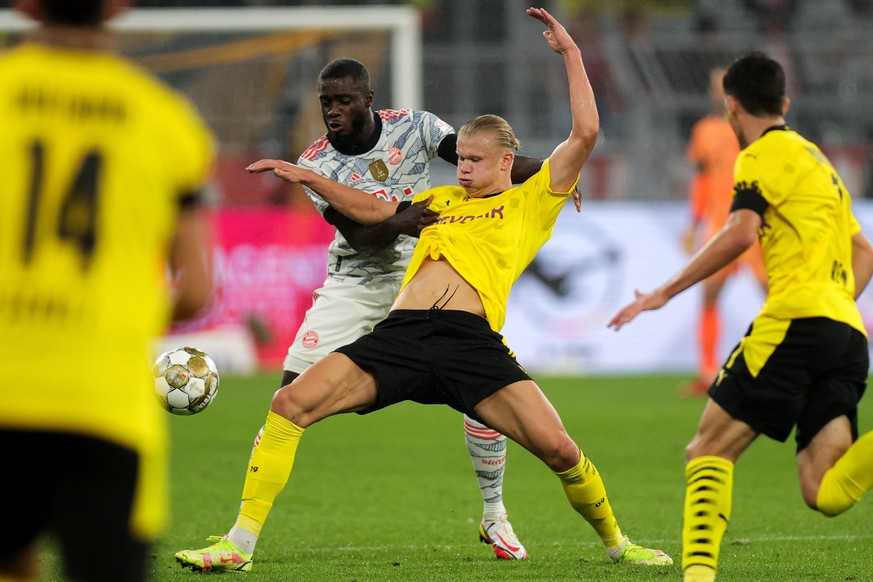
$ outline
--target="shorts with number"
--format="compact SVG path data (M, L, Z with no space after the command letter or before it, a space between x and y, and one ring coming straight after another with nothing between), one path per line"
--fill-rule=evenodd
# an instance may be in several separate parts
M519 364L499 333L493 331L485 318L463 311L430 309L426 310L395 310L369 334L336 351L347 356L359 367L373 374L377 382L377 397L374 406L360 413L365 414L407 400L423 404L445 404L477 420L482 420L473 412L476 405L491 394L515 382L532 379Z
M0 529L0 561L5 561L38 539L41 533L50 532L56 535L68 579L114 582L143 581L145 577L148 542L135 531L134 516L141 501L144 466L142 457L134 451L101 439L70 433L2 429L0 433L0 450L14 451L15 461L0 481L0 498L6 500L4 511L5 526Z
M728 359L709 391L709 396L734 418L749 424L753 429L783 443L795 426L797 450L803 450L821 429L832 420L845 415L850 420L853 440L857 438L857 406L865 390L869 366L867 338L861 333L847 324L824 318L809 318L789 320L759 316Z
M401 279L368 279L363 285L361 278L348 277L342 280L329 277L324 285L314 293L313 305L307 312L294 341L289 349L283 365L284 370L301 373L311 365L338 348L352 342L371 331L376 324L385 318L399 290Z

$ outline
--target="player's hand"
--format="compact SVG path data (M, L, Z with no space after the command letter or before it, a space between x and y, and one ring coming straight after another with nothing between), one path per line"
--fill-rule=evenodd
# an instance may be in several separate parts
M576 47L576 44L563 26L550 14L543 8L534 8L532 7L527 9L526 14L539 20L546 25L547 30L542 33L544 37L554 52L561 54L572 48Z
M581 212L582 196L581 190L578 181L572 193L573 202L577 213Z
M301 183L310 172L310 171L283 160L266 159L262 159L246 167L246 171L250 173L260 173L268 171L272 171L277 176L290 183Z
M433 199L432 195L426 200L416 202L401 212L388 219L393 227L399 234L403 234L415 237L419 237L422 229L436 223L439 219L439 214L428 208Z
M637 315L643 311L658 309L667 303L668 299L664 293L660 291L655 291L648 294L644 294L635 289L635 301L625 307L616 314L610 321L607 326L613 328L617 331L626 324L633 320Z

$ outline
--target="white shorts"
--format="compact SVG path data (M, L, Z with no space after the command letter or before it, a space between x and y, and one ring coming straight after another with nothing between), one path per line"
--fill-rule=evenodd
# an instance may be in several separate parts
M283 363L283 369L300 374L308 367L339 347L349 344L372 330L373 326L385 318L399 290L401 280L372 279L361 285L358 278L339 280L328 278L320 289L316 290L313 305L306 313L303 321Z

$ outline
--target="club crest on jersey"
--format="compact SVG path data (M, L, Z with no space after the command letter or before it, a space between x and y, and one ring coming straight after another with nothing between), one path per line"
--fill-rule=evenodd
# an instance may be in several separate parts
M310 330L305 333L302 340L303 347L307 349L311 349L317 347L319 341L319 337L317 332Z
M375 160L369 164L369 169L373 177L377 180L381 182L385 182L389 176L389 172L387 166L383 160L379 159L380 160Z
M388 156L388 162L392 165L398 165L402 160L403 156L402 152L399 148L395 147L391 147L387 152Z

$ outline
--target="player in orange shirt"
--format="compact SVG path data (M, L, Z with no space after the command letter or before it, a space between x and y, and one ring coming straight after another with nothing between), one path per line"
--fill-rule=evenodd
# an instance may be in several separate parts
M683 242L686 252L691 254L716 234L726 222L732 202L734 164L740 150L737 138L725 116L725 103L722 81L726 71L722 66L710 70L709 93L714 109L712 113L699 120L693 127L686 153L687 159L696 166L696 173L690 186L690 205L692 224L684 236ZM760 247L757 242L733 263L703 281L703 302L698 331L699 352L698 377L687 384L683 389L685 396L703 396L719 369L720 358L718 351L721 324L718 306L718 300L726 281L744 265L750 268L766 293L768 285L767 276L764 267Z

